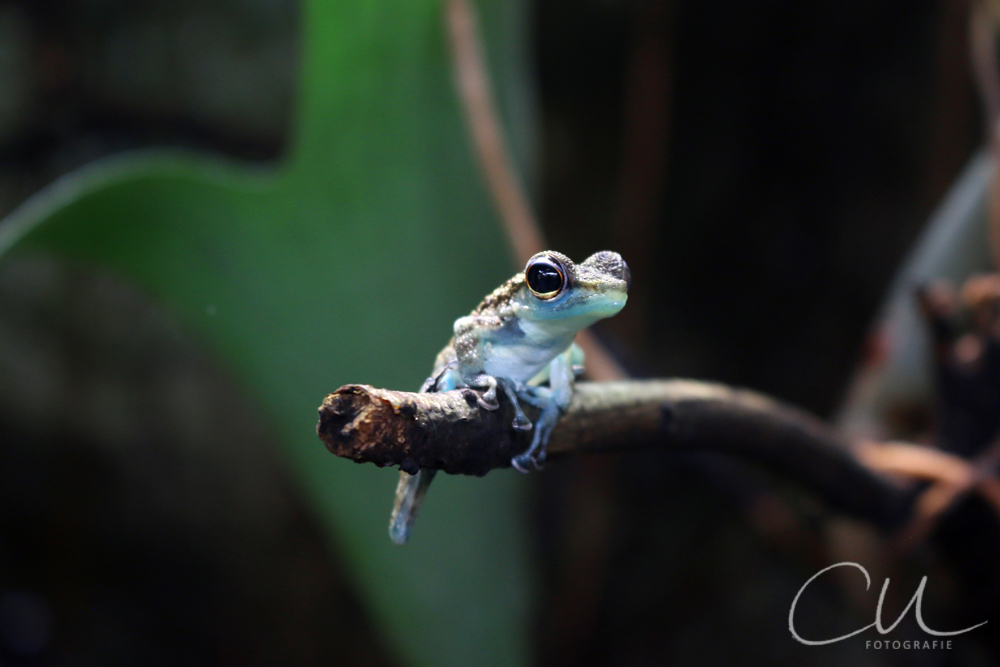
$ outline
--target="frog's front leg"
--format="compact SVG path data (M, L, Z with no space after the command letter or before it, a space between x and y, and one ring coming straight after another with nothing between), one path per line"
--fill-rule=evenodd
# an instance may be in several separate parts
M476 388L487 387L487 390L478 397L478 402L481 407L490 410L495 410L499 408L499 404L496 399L498 387L503 390L510 401L515 412L515 416L511 426L518 430L531 430L533 425L523 412L518 399L525 386L505 378L491 376L485 373L480 373L463 381L467 386Z
M419 391L421 393L448 391L457 387L453 372L458 366L458 360L452 360L442 366L426 379Z
M532 469L539 470L544 466L548 440L555 425L568 408L572 398L575 379L573 365L572 350L568 350L556 357L550 364L549 371L550 386L546 392L544 387L530 388L522 394L522 398L536 405L546 398L542 407L542 412L535 424L535 432L530 447L523 453L513 458L511 464L518 472L527 473Z
M478 404L483 408L491 411L499 409L499 404L497 400L497 389L498 383L496 378L485 373L479 373L471 376L464 377L463 381L468 387L478 389L486 389L477 397Z
M484 332L495 330L502 326L500 318L494 315L470 315L456 320L454 324L454 346L459 372L465 385L472 388L485 389L478 398L479 405L488 410L495 410L499 408L497 400L497 378L485 372L484 367L486 354L483 338Z

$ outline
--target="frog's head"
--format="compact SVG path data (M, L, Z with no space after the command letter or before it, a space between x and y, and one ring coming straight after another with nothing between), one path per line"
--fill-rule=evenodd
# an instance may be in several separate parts
M535 255L528 261L524 273L525 288L519 296L519 314L522 318L536 320L564 320L566 325L579 330L598 320L616 315L625 304L631 280L630 270L620 255L610 251L602 251L594 254L581 264L575 264L566 256L554 251L545 251Z

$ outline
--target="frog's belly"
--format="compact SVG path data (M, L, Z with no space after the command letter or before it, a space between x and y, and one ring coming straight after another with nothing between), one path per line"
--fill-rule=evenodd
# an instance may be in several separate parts
M554 345L542 347L529 344L515 344L497 345L488 343L485 356L484 369L489 375L511 379L525 384L536 375L560 353L566 349L566 345Z

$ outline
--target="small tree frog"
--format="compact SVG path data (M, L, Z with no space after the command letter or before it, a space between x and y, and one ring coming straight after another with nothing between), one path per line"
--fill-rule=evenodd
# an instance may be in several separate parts
M575 376L582 371L583 353L573 342L576 333L597 321L617 314L625 304L631 280L630 270L619 254L609 251L598 252L579 265L558 252L546 251L532 256L525 268L486 297L470 314L454 321L454 337L437 356L431 376L425 382L420 392L435 392L467 387L481 391L477 401L484 410L498 409L497 392L502 390L514 408L513 429L535 430L529 448L510 462L520 473L541 469L545 462L546 445L555 424L571 403ZM423 498L436 470L401 470L390 525L390 536L398 545L406 542ZM519 405L522 401L542 409L534 426L527 418Z

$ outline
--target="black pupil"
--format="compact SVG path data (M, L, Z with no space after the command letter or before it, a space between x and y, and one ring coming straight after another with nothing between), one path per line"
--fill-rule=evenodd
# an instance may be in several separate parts
M528 269L527 278L528 283L532 290L541 294L546 294L558 291L562 286L562 276L556 268L550 265L540 263L532 266Z

